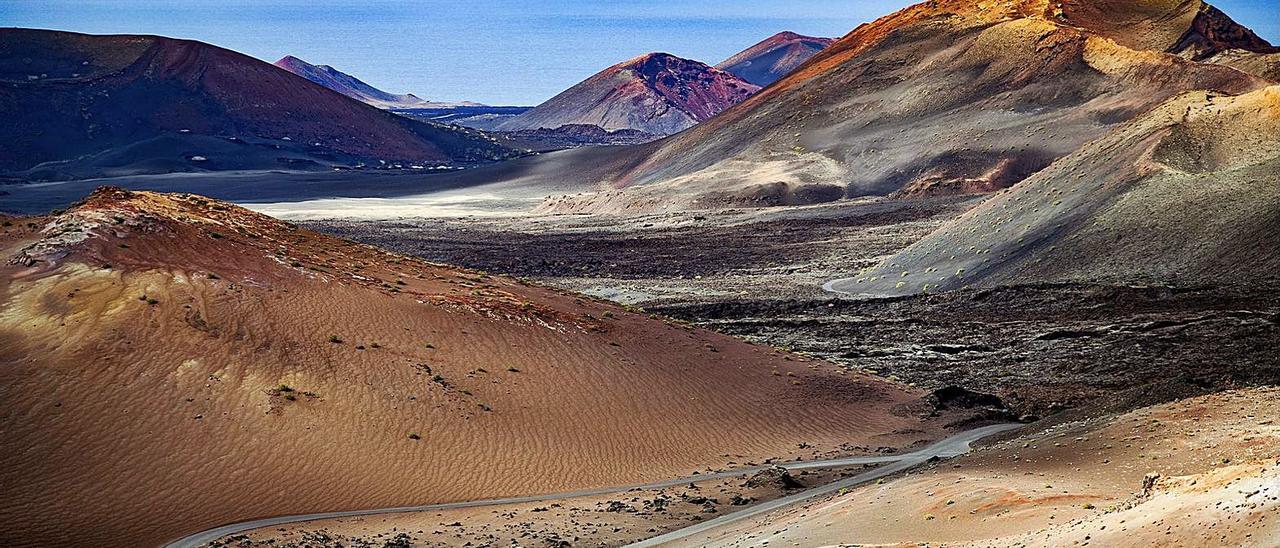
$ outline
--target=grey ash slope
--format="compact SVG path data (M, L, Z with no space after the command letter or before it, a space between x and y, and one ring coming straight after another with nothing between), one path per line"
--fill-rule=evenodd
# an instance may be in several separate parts
M1277 277L1280 267L1280 114L1280 85L1236 97L1193 91L1173 99L997 196L855 278L831 282L830 289L853 294L894 295L961 288L1037 283L1092 283L1185 286L1247 285Z
M411 94L393 94L376 88L351 75L338 70L328 65L314 65L289 54L275 62L276 66L344 95L379 108L388 109L413 109L442 108L454 106L481 106L475 103L444 103L428 101Z

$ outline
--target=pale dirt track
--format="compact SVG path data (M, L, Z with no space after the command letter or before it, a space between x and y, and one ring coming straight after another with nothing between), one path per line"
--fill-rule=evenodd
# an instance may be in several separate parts
M864 483L908 469L935 458L953 457L966 453L973 442L997 433L1020 427L1016 424L996 424L962 432L915 452L900 455L856 457L787 463L777 465L792 471L822 468L832 468L863 464L890 463L885 466L836 482L776 500L638 543L632 546L656 546L818 496ZM419 512L550 501L639 490L661 489L690 483L745 475L765 470L771 466L752 466L717 472L646 483L537 495L388 508L331 512L274 517L225 525L190 535L167 544L166 548L196 548L223 537L252 530L296 523L350 517Z

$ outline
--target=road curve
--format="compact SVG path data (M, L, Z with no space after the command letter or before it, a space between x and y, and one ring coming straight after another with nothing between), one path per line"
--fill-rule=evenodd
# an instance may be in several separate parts
M796 502L913 467L933 457L952 457L967 452L972 442L992 434L1021 426L1016 424L1002 424L983 427L956 434L916 452L897 455L886 455L792 462L737 468L720 472L701 474L650 483L604 487L557 493L389 508L304 514L260 519L229 524L192 534L166 544L166 548L196 548L223 537L265 527L319 520L349 517L456 509L533 502L541 502L624 492L636 489L658 489L682 485L692 482L720 479L750 474L776 466L794 470L837 467L864 464L889 464L868 472L798 494L755 506L747 510L727 515L639 543L632 546L652 546L687 536ZM853 481L882 471L886 471L860 481Z
M653 547L677 541L727 525L817 497L856 486L915 467L935 457L943 458L957 456L968 452L972 443L985 437L1023 426L1019 424L998 424L970 430L940 441L922 450L901 456L902 458L888 465L799 493L756 505L752 507L629 545L627 548Z
M864 298L876 297L878 295L857 292L844 289L847 286L852 286L856 282L856 278L841 278L828 281L821 286L823 291L847 297Z

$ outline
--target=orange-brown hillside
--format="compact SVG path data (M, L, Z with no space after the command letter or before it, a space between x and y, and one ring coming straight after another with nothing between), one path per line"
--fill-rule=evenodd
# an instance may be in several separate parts
M633 312L571 294L413 259L303 230L234 206L194 196L102 189L68 212L40 219L8 219L0 232L0 435L1 545L60 545L153 544L223 523L272 515L474 499L675 477L709 466L787 456L802 442L830 450L842 443L872 447L902 445L937 436L942 428L919 418L914 390Z
M684 206L697 208L745 205L790 205L864 196L913 196L990 192L1013 185L1106 131L1187 90L1213 90L1236 94L1267 86L1275 48L1202 1L1163 0L1084 2L939 0L923 2L855 29L772 86L690 130L637 151L607 182L623 190L623 198L601 195L550 203L543 209L605 212Z

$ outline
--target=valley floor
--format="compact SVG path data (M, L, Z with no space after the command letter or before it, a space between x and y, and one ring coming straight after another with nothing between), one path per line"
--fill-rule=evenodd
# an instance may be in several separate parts
M896 251L977 203L970 198L947 198L919 201L872 200L802 208L664 214L621 219L586 216L484 217L382 221L308 220L307 227L439 261L504 273L619 301L758 342L806 353L931 389L955 385L999 396L1021 419L1038 419L1023 435L891 480L799 505L684 540L683 546L813 546L845 543L1043 546L1140 544L1158 546L1274 545L1280 532L1280 439L1277 389L1242 387L1280 384L1280 281L1259 287L1155 287L1027 286L889 299L846 299L821 291L822 282L847 275ZM416 545L613 545L648 538L710 517L706 508L732 512L732 495L768 500L782 492L744 491L741 479L675 489L494 508L340 520L255 532L233 540L243 545ZM699 497L714 498L720 505L688 504ZM673 501L659 512L652 505L661 497ZM608 512L617 502L637 511Z
M822 291L823 282L850 275L896 252L978 202L970 197L923 200L867 200L812 207L674 213L622 218L590 216L473 217L385 220L321 220L304 223L310 228L445 263L508 274L625 303L757 342L804 353L932 389L955 385L997 395L1020 415L1044 417L1069 409L1091 412L1118 411L1245 384L1280 383L1280 362L1270 350L1280 345L1280 277L1260 286L1187 287L1023 286L990 290L970 289L934 295L880 299L848 299Z
M821 485L875 467L868 465L839 469L795 473L796 487L787 488L775 478L745 476L698 482L666 489L632 490L624 493L564 499L552 502L540 502L402 514L389 514L327 520L267 528L227 537L209 546L331 546L335 545L380 547L385 545L442 546L470 545L475 546L616 546L639 541L779 497L806 487Z
M1275 387L1235 390L1137 409L1131 412L1063 422L981 448L972 453L870 485L829 495L679 540L672 546L823 546L850 543L866 545L1023 546L1274 546L1280 535L1280 411L1280 394ZM776 483L755 486L738 478L658 490L627 492L625 496L587 497L553 502L331 520L260 530L224 539L213 546L614 546L649 538L784 493ZM829 482L853 470L800 477L809 486Z
M895 298L854 298L823 292L822 283L850 275L909 245L980 202L981 196L914 200L864 199L819 206L670 213L628 217L513 214L510 203L488 212L484 203L442 205L386 199L388 218L328 218L306 208L321 205L324 213L341 213L342 204L259 204L255 208L292 218L304 227L439 262L519 277L526 281L585 293L763 344L834 362L848 370L881 375L929 390L955 386L998 397L1010 410L986 418L1034 421L1023 438L889 481L891 493L876 484L687 540L692 545L724 543L728 545L939 542L1051 545L1108 538L1119 531L1151 536L1152 543L1206 545L1274 541L1278 438L1270 419L1278 415L1276 390L1249 387L1280 384L1280 279L1248 286L1148 287L1030 285ZM260 530L219 541L233 546L611 545L644 539L787 494L776 486L746 487L744 477L671 488L497 507L343 519ZM837 448L838 440L816 440L778 457L820 458L817 452L867 453L875 447ZM799 476L809 486L824 484L856 469ZM954 432L975 424L943 416L936 426ZM904 439L927 439L921 432L894 432ZM1143 486L1148 471L1163 475ZM413 211L438 217L400 217Z

